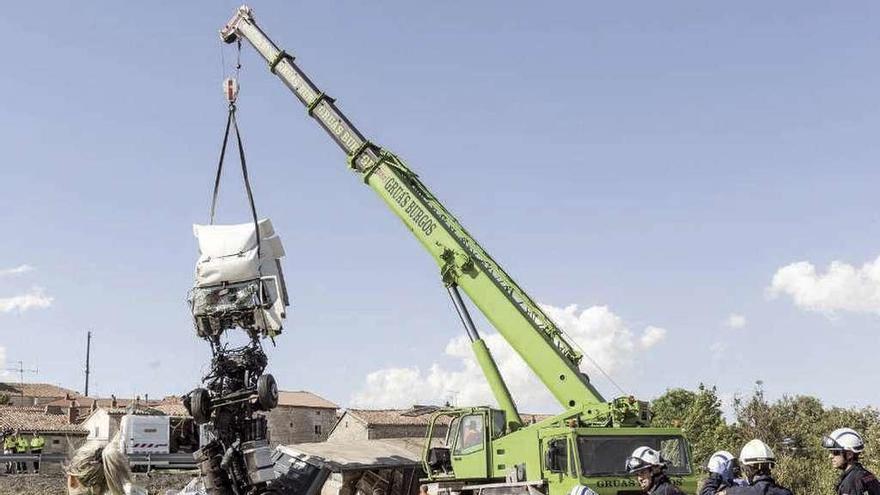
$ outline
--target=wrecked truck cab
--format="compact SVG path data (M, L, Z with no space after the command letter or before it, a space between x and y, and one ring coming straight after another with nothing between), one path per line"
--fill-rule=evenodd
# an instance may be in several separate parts
M266 337L274 337L281 333L289 299L280 260L285 254L283 246L269 219L261 219L256 228L254 223L227 225L193 225L193 232L198 240L200 256L196 264L194 285L188 297L197 334L203 338L217 337L227 329L238 328Z

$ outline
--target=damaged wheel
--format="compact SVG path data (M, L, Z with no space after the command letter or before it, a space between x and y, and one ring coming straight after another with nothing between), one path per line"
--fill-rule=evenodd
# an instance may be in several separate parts
M274 378L271 374L260 375L257 384L257 397L260 408L265 411L268 411L274 408L278 402L278 391L276 382Z
M197 388L190 393L190 413L197 424L201 424L206 423L210 420L211 410L210 396L207 390L202 388Z

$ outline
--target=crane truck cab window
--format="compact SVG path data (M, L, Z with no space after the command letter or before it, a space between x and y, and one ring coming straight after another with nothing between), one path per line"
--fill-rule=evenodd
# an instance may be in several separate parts
M472 414L462 418L459 423L460 427L460 431L454 454L466 454L481 450L483 446L484 434L484 429L483 418L481 414Z
M497 438L501 436L505 433L506 429L506 415L504 411L498 410L492 410L492 439Z
M636 435L590 436L584 435L577 438L577 446L582 474L586 476L613 475L626 476L625 461L638 446L647 446L659 451L668 464L667 473L674 476L686 475L691 473L690 464L684 439L680 436L652 435Z

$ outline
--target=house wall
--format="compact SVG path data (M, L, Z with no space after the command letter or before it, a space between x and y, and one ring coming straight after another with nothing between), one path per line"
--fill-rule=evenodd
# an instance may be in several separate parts
M424 438L427 432L427 425L372 425L368 427L361 421L345 413L327 441L343 441L381 439L402 438ZM447 428L445 425L436 425L434 431L434 438L445 437Z
M111 415L104 409L98 409L86 420L82 424L84 428L88 431L88 440L94 440L107 441L118 431L120 422L120 417Z
M374 425L369 428L369 439L412 438L424 438L427 433L427 425ZM446 426L440 425L436 425L433 434L435 438L440 437L444 437L446 433Z
M317 442L325 441L336 420L336 410L329 408L313 408L289 406L279 406L268 413L269 440L272 445Z
M341 442L357 440L365 440L369 439L369 434L366 425L362 422L350 416L352 415L345 413L330 435L327 440L333 442Z

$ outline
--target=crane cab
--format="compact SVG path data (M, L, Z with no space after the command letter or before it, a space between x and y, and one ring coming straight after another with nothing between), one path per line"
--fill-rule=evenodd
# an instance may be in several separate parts
M608 426L576 426L567 413L509 431L504 411L487 407L439 410L430 422L423 460L427 481L436 482L440 493L453 492L507 495L543 493L549 495L567 495L575 485L586 485L601 495L633 495L641 492L634 477L626 472L625 459L639 446L647 446L659 450L669 462L667 472L672 482L688 494L696 493L697 481L692 469L688 444L679 429L654 428L639 426L622 427ZM432 446L431 440L442 425L449 425L445 437Z

